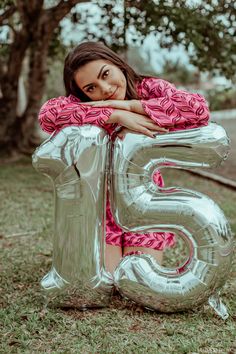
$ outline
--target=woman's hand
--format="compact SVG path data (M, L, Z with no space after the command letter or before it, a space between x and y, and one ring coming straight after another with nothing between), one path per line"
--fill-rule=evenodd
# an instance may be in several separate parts
M155 133L165 133L169 132L169 130L158 126L153 120L146 115L143 109L140 101L136 100L108 100L104 101L100 101L84 102L82 104L89 105L93 107L109 107L114 109L114 111L106 122L107 124L116 123L121 126L126 128L134 132L143 134L153 138L155 137Z
M126 111L122 110L115 110L106 122L107 124L116 123L121 126L126 128L134 132L140 133L148 136L152 138L156 137L155 136L155 133L166 133L170 130L160 127L153 122L152 119L144 115Z
M142 134L137 132L136 132L127 128L121 128L121 129L117 131L116 135L119 139L123 140L125 137L127 133L140 134ZM151 132L153 135L153 137L156 137L158 134L159 133L155 131L151 131ZM168 133L166 132L158 132L161 133Z

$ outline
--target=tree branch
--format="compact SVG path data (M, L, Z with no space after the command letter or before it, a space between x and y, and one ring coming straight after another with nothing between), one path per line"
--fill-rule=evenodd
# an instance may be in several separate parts
M24 0L16 0L17 8L19 12L21 19L21 21L25 28L29 28L28 29L32 27L32 23L35 23L36 17L38 17L43 9L43 0L34 1Z
M6 20L10 17L16 12L17 8L15 5L11 5L4 13L0 15L0 26L5 25L4 22Z
M3 78L5 74L5 64L2 59L1 57L0 59L0 83L1 83Z
M24 27L27 28L28 22L28 10L26 5L24 1L20 0L16 0L17 8L20 15L21 21Z
M9 27L12 31L15 36L17 32L17 31L12 24L8 23L2 25L5 26Z
M74 6L80 3L92 2L90 1L92 0L69 0L67 1L61 0L57 5L47 10L45 10L47 18L50 19L51 26L55 28L58 24L70 11Z

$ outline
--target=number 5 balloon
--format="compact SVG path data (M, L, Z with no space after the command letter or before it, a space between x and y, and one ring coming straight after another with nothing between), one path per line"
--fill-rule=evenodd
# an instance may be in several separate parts
M230 266L233 247L232 237L228 223L219 207L207 197L199 193L175 187L167 188L159 188L152 182L152 175L157 167L186 168L217 166L228 154L228 139L223 128L212 123L207 127L159 135L154 139L135 134L128 134L124 141L116 140L113 146L110 163L111 171L111 193L113 213L117 223L126 231L145 232L164 230L173 231L187 242L189 249L189 260L176 269L166 269L158 265L151 256L145 255L124 257L114 274L115 284L123 295L147 307L165 312L184 310L204 302L208 297L211 304L222 317L227 316L226 310L216 295L218 290L224 283ZM51 300L57 299L57 303L80 307L105 306L109 301L113 282L111 276L104 269L104 245L105 191L107 167L108 138L101 129L93 126L67 127L43 144L34 154L33 163L36 169L52 178L55 188L55 225L53 251L53 268L43 279L41 284Z
M175 269L167 269L158 265L152 257L147 255L132 255L124 258L119 265L115 272L115 283L121 293L125 296L147 307L165 312L171 312L189 309L200 304L209 298L209 302L222 318L227 318L227 310L220 300L217 293L224 283L229 271L233 249L233 241L229 225L223 213L215 202L206 196L200 193L178 187L160 188L154 184L152 177L156 169L168 168L181 168L212 167L217 165L227 157L229 141L223 128L212 123L206 127L183 131L177 131L166 135L158 135L155 140L139 135L128 134L124 141L116 140L113 149L113 154L111 186L111 205L116 223L126 231L138 232L142 233L154 231L173 231L187 243L189 251L189 257L187 261Z

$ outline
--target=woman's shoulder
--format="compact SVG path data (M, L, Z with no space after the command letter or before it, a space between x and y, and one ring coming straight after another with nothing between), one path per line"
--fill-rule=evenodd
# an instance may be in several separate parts
M55 98L52 98L48 101L55 102L62 102L66 103L81 102L81 100L75 96L71 94L67 96L59 96Z
M71 94L67 97L70 102L81 102L81 100L77 97Z
M166 80L159 77L151 76L143 76L143 77L140 83L140 86L143 87L147 86L148 87L155 85L166 84L172 85L171 83Z
M54 106L62 107L68 104L78 103L81 102L79 98L78 98L73 95L68 95L70 96L60 96L48 99L44 104L42 107L42 108L51 106L56 107Z
M158 77L150 76L144 76L138 86L138 94L144 98L150 98L150 95L157 94L158 92L161 93L161 92L165 87L170 85L173 86L170 83L165 80Z

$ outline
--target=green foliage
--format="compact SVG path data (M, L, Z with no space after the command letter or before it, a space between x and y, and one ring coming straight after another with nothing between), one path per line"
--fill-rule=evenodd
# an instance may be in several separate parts
M186 66L181 64L179 60L175 62L169 61L167 60L163 66L163 70L161 76L168 81L173 82L177 84L180 83L184 85L188 85L198 83L199 81L199 75L197 71L193 71L188 69Z
M169 2L148 0L144 2L138 2L138 6L134 8L131 1L127 1L129 8L129 17L134 23L137 30L142 37L153 31L161 36L160 42L161 46L169 48L175 43L182 43L189 51L191 63L196 66L201 70L219 70L219 72L224 73L226 77L231 77L235 75L236 65L236 29L235 24L236 8L234 2L228 0L224 1L201 1L200 5L188 5L186 1L177 0ZM131 15L136 11L136 16Z
M228 89L221 89L217 90L213 89L208 91L207 94L207 98L209 102L211 111L215 110L232 109L236 107L236 89L234 88L230 88Z
M46 84L46 88L45 97L43 98L43 102L50 98L55 97L57 97L65 94L65 91L63 81L63 71L64 63L62 60L55 58L56 59L49 58L48 63L48 67L49 67Z
M89 8L84 9L82 13L77 13L76 8L72 10L70 18L75 27L81 28L84 35L81 41L93 41L94 40L103 42L116 52L120 52L124 51L127 47L126 37L125 33L128 25L125 15L125 9L121 10L123 5L123 1L99 0L97 1L93 0L92 3L98 6L98 11L95 18L94 12ZM91 22L94 24L91 27Z
M9 53L9 45L1 43L0 48L0 56L3 61L3 57L4 59L4 60L8 57Z
M59 59L64 60L64 59L66 52L67 49L63 42L61 34L62 30L61 26L59 25L54 31L52 39L50 43L49 50L49 57L52 59Z
M1 10L5 10L6 8L7 7L15 4L16 1L12 0L0 0L0 8Z
M160 0L134 1L127 0L123 2L117 2L113 0L96 1L101 11L101 17L96 25L96 28L91 28L89 20L93 15L88 13L80 16L79 24L85 32L84 40L99 40L104 42L115 50L125 50L127 47L127 29L133 29L133 44L139 45L145 38L148 34L153 33L156 35L156 41L163 47L170 48L175 44L183 44L188 51L190 56L190 62L202 71L215 71L229 78L235 77L236 67L236 8L235 3L229 0L221 1L214 1L203 0L199 5L189 5L186 1L178 0L166 1Z

